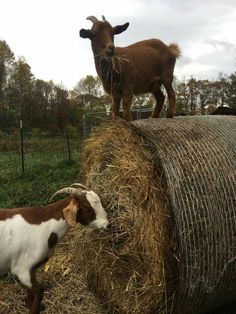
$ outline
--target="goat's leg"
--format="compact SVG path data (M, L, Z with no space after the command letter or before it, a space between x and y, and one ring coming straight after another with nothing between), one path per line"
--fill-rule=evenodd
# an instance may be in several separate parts
M118 116L119 118L120 107L121 97L116 95L113 95L112 98L112 119L115 120Z
M27 295L25 299L25 303L26 307L30 309L32 307L33 299L34 301L34 296L32 292L32 288L27 288Z
M123 117L126 121L130 121L132 120L131 111L130 109L132 104L133 94L133 93L131 94L127 94L123 96L122 107L123 105Z
M20 267L17 267L16 265L16 267L12 269L12 273L17 276L20 281L22 284L27 290L27 296L25 299L26 306L29 308L31 308L33 302L34 296L32 292L32 283L30 271L27 269L25 270Z
M32 287L30 292L33 296L33 300L32 305L30 310L30 314L40 314L41 302L43 298L43 289L41 285L38 282L35 276L36 269L33 269L31 272L31 277Z
M158 118L162 110L164 104L165 96L161 90L162 89L160 89L153 92L153 96L155 97L156 103L153 111L151 115L152 118Z
M30 310L29 314L38 314L40 313L40 309L41 303L43 296L43 290L39 284L38 283L35 277L35 270L34 268L31 272L28 270L23 271L21 268L19 271L14 271L13 273L17 275L18 278L21 282L27 289L28 294L26 298L26 304L29 306Z
M166 116L168 118L173 118L173 117L175 113L175 105L176 101L175 92L172 86L172 84L169 84L163 83L167 92L169 105L168 110Z

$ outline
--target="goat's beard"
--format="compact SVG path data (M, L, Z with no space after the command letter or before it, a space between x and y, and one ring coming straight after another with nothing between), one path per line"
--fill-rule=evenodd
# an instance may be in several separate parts
M101 54L98 59L97 57L96 63L97 71L102 83L105 90L108 94L112 94L113 93L113 89L120 85L121 77L121 70L119 62L117 56L107 56L106 54Z
M95 59L95 63L97 64L98 75L99 75L105 89L107 93L112 94L112 90L120 85L121 81L122 63L130 61L124 57L126 56L119 56L115 54L111 56L104 51L102 51L98 56L97 54L97 59Z

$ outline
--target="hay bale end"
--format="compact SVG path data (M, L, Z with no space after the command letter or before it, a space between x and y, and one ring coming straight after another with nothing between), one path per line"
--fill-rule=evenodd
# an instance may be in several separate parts
M86 233L83 249L83 254L85 261L85 269L90 287L102 298L111 313L204 313L236 300L236 149L236 117L180 117L173 119L151 119L135 121L132 125L121 121L105 124L94 130L84 148L83 173L86 184L99 193L112 222L112 229L99 233L95 231Z

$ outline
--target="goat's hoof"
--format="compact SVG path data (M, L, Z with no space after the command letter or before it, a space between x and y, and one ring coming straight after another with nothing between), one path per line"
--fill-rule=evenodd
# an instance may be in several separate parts
M173 114L168 112L166 116L166 118L173 118L174 115Z

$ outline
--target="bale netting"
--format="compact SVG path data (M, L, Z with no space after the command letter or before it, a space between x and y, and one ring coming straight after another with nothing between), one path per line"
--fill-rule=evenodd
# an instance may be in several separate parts
M83 243L84 270L90 287L106 304L109 313L177 313L181 314L204 313L236 300L236 117L182 117L171 119L154 119L140 120L130 124L120 121L106 123L95 129L86 143L83 152L83 172L85 183L99 194L111 220L111 228L104 231L91 231L86 233Z

